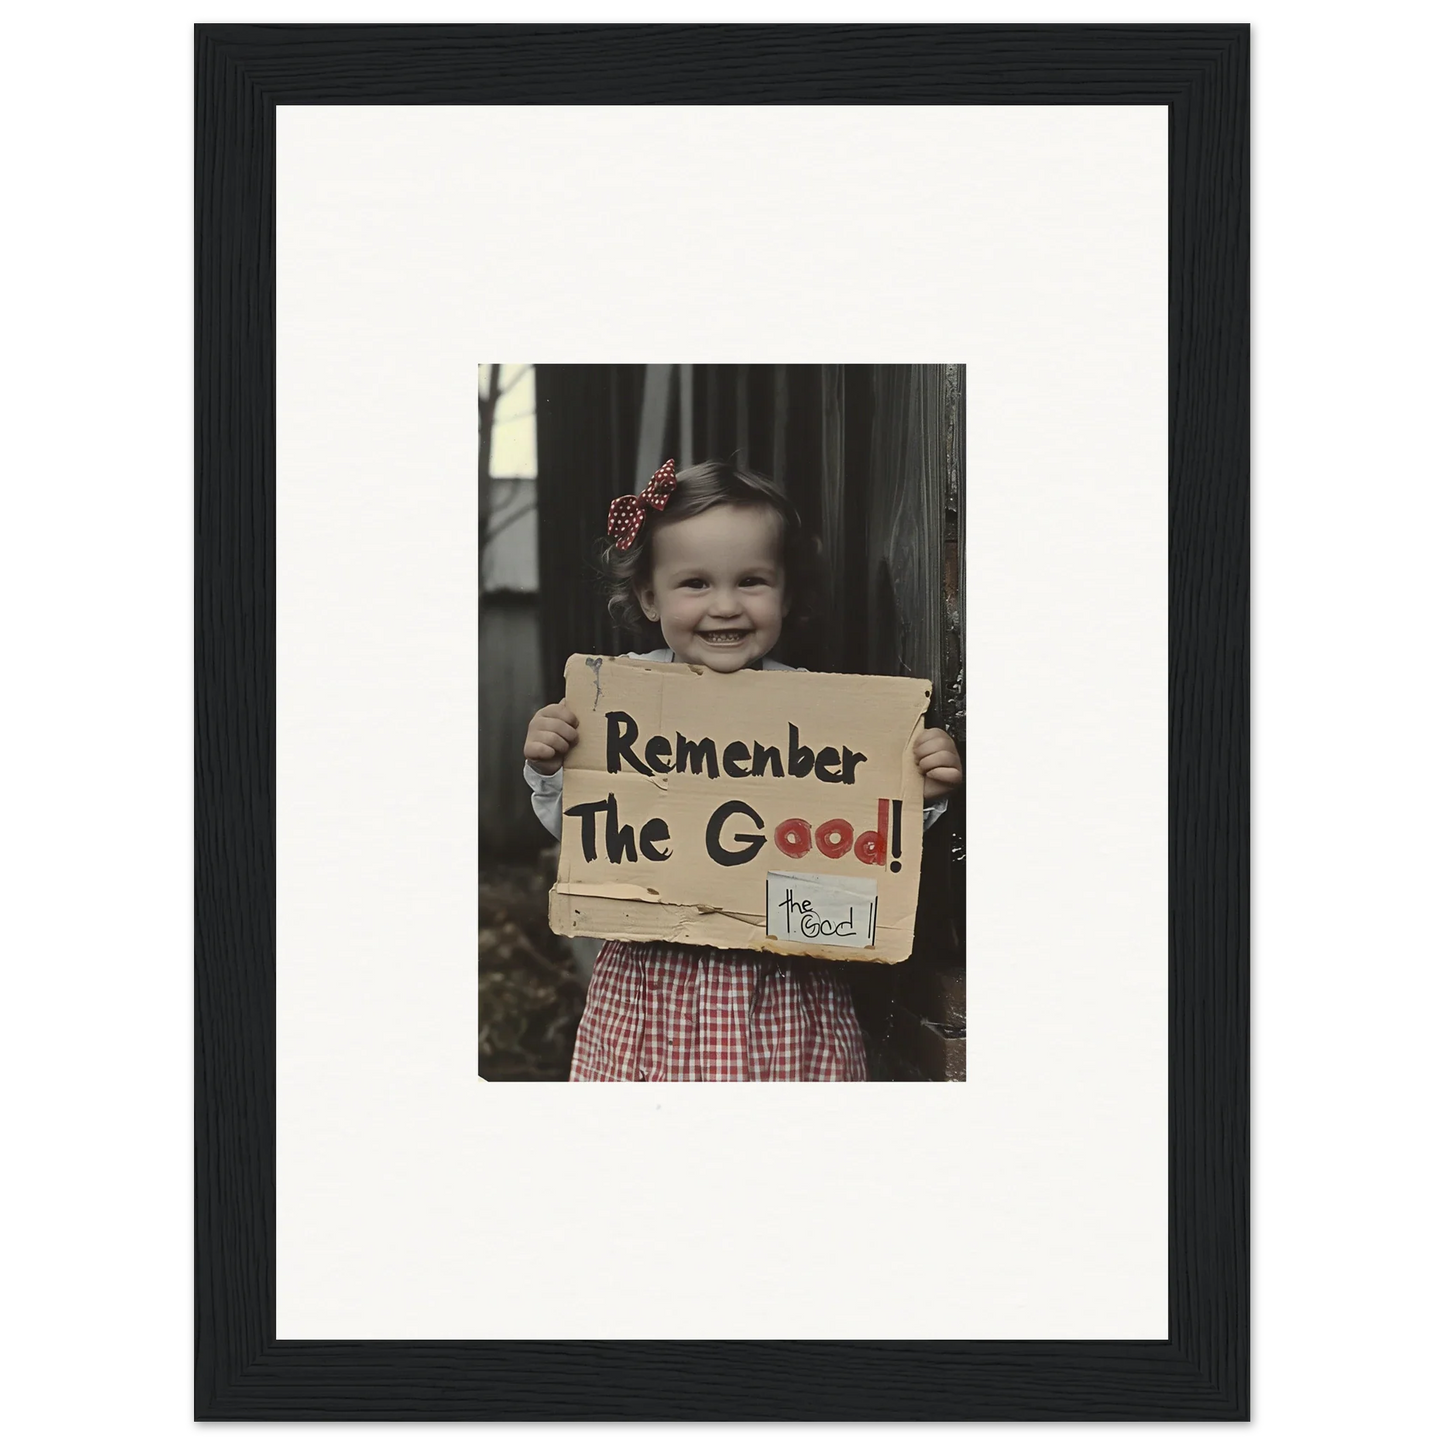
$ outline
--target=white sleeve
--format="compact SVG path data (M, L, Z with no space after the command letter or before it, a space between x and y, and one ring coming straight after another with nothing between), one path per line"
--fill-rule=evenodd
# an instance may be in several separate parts
M534 812L544 827L555 837L560 839L562 828L562 799L563 775L560 769L553 775L545 775L536 771L528 761L524 761L524 777L532 792L532 804Z
M563 772L559 769L555 774L547 775L538 772L524 759L523 775L532 793L533 810L541 823L553 837L560 839L562 830L562 804ZM672 653L667 648L653 653L627 653L628 657L640 660L672 660Z

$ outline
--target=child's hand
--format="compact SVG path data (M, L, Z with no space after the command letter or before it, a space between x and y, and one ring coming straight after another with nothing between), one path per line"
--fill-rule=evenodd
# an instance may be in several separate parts
M524 757L539 774L554 775L562 765L562 760L577 740L578 718L564 703L546 705L536 713L530 722L524 745Z
M915 758L923 778L923 799L929 802L950 793L962 783L963 777L960 756L953 738L943 729L931 728L921 732L915 745Z

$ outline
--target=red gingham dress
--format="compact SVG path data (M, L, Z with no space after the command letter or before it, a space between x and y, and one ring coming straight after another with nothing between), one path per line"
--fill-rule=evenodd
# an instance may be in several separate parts
M599 953L578 1031L570 1081L672 1081L697 1082L864 1081L867 1076L863 1039L848 986L836 967L764 954L654 942L606 942Z

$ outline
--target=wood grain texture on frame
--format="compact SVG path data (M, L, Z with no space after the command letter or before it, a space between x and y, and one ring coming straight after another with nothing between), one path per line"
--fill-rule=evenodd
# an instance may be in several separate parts
M196 32L196 1376L197 1419L1170 1420L1248 1418L1248 28L1244 26L199 26ZM278 1341L275 1334L275 111L278 104L1167 104L1170 113L1170 1324L1168 1341Z

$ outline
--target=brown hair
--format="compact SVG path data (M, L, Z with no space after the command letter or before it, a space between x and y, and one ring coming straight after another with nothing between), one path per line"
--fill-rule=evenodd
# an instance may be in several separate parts
M610 538L602 543L601 563L606 581L609 613L615 622L641 637L653 636L659 629L643 614L636 591L652 577L653 542L658 526L698 515L720 505L770 508L783 520L782 563L789 610L786 626L790 630L809 621L819 548L816 539L804 532L799 514L786 495L773 481L734 462L706 460L676 473L677 485L661 514L648 509L634 546L624 551Z

